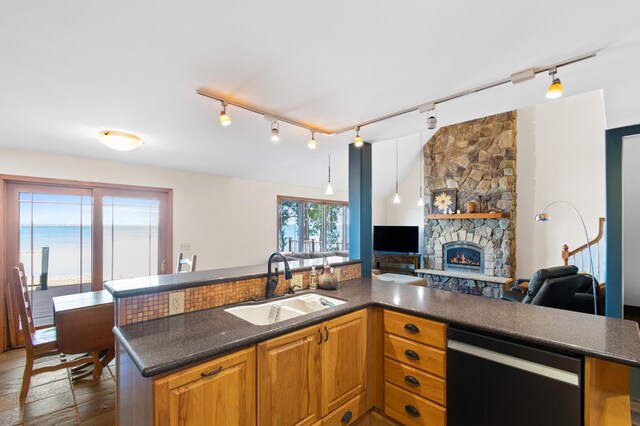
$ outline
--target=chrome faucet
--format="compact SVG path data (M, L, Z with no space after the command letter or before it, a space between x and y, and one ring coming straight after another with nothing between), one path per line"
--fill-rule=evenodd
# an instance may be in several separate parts
M289 280L292 279L292 275L287 259L279 252L275 252L270 255L268 262L268 272L266 286L266 298L274 297L276 288L278 284L279 277L278 276L278 267L275 268L275 276L272 278L271 264L274 257L279 257L284 262L284 266L285 270L284 275L285 280Z

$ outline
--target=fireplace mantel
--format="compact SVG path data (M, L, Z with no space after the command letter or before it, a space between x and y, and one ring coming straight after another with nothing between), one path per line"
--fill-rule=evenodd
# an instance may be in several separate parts
M428 214L426 219L437 219L441 220L443 219L447 220L464 219L498 219L503 218L503 213L498 212L496 213L473 213L451 214Z

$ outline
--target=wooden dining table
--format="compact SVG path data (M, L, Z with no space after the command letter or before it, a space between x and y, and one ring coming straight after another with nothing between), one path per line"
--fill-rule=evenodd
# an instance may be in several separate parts
M96 377L100 377L103 368L115 357L115 340L112 330L114 326L114 306L113 297L105 290L100 291L87 292L55 297L53 299L54 322L56 327L58 350L67 355L75 354L100 353L100 363L88 372L74 371L76 379L85 377L92 373Z

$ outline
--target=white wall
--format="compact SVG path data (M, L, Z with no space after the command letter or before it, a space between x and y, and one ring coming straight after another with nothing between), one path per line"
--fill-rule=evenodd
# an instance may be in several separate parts
M640 192L638 184L640 180L640 169L637 164L640 159L640 136L624 138L623 147L623 261L624 305L640 306L640 261L640 247L638 243L640 239L640 223L638 216L640 209Z
M0 149L0 174L16 175L172 188L173 192L173 205L174 253L178 252L181 243L191 243L191 253L198 255L198 269L205 269L263 263L276 246L277 210L277 195L283 195L347 201L347 193L337 193L333 196L324 195L324 188L313 188L225 177L160 168L16 150ZM374 221L384 220L383 199L375 198L373 202Z
M562 264L561 249L565 243L574 248L585 243L584 233L576 213L567 205L554 205L547 211L551 216L551 221L546 223L535 223L534 216L548 204L557 200L565 200L574 204L583 215L591 239L597 234L599 217L605 217L605 179L604 140L605 118L601 91L597 91L565 98L518 110L517 129L517 198L516 256L518 277L530 277L537 269Z

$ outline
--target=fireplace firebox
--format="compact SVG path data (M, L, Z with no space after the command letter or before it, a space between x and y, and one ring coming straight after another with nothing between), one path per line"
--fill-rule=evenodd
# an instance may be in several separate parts
M484 272L484 250L479 246L475 244L467 242L452 242L444 245L444 257L443 266L444 270L449 270L460 271L483 274Z

